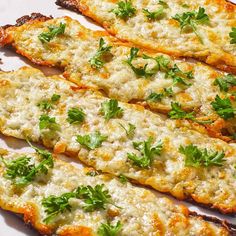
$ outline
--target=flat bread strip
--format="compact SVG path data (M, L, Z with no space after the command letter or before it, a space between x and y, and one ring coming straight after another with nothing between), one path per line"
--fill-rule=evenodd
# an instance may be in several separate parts
M56 153L65 153L74 158L78 158L87 165L95 168L118 176L121 174L143 185L148 185L161 192L168 193L179 199L192 201L220 211L227 214L235 214L236 210L236 183L235 179L236 149L235 144L228 144L218 139L210 138L208 136L182 126L179 121L174 121L153 113L140 106L123 103L117 104L124 110L121 116L106 121L101 111L101 105L110 100L93 91L82 89L69 82L64 80L57 76L47 77L38 70L30 68L23 68L15 72L0 72L0 129L3 134L23 139L27 138L39 143L43 143L46 147L53 148ZM201 149L205 148L212 152L225 152L225 160L221 166L193 167L185 165L185 156L179 152L180 145L184 147L191 144ZM133 142L143 142L148 140L152 138L152 147L161 141L163 148L160 155L156 155L149 168L142 168L134 165L128 158L128 153L140 156L140 152L135 149ZM90 149L76 141L78 135L90 135L99 132L105 139ZM68 119L68 111L73 108L82 109L85 114L85 120L80 124L69 124ZM46 114L60 126L55 130L47 129L39 130L39 118ZM43 110L39 104L44 101L50 101L53 94L61 95L59 101L48 110ZM132 137L127 136L127 131L131 123L136 128Z
M121 42L110 36L106 32L96 31L92 31L83 27L79 22L68 17L46 20L43 16L42 19L31 20L30 17L23 17L31 21L19 27L11 27L2 29L0 44L4 45L9 44L13 45L16 49L18 53L25 56L35 63L42 65L62 67L65 71L64 76L81 87L87 86L101 91L109 97L117 99L121 101L139 104L154 111L156 111L166 114L170 111L172 102L178 102L186 110L194 110L200 120L208 120L217 121L212 125L206 125L208 131L211 136L220 138L230 142L230 138L221 134L222 129L229 131L229 134L233 134L236 130L235 123L235 119L230 119L225 121L216 114L211 105L217 94L221 97L225 97L225 93L220 91L220 87L214 84L215 79L225 77L225 74L201 63L189 62L172 58L164 54L158 54L151 51L140 50L138 59L132 63L137 67L141 66L143 67L148 63L149 67L153 68L156 62L152 59L143 59L142 56L147 55L154 58L161 57L170 61L170 66L174 67L175 63L183 72L188 72L192 71L194 79L190 79L184 78L185 82L192 85L185 85L180 82L175 83L172 78L166 76L166 71L162 70L158 71L152 76L148 78L138 76L126 62L129 56L132 45ZM100 38L104 38L105 44L112 46L108 61L101 69L93 69L88 61L96 54L99 44ZM63 21L66 25L65 34L54 38L51 42L43 44L38 38L41 33L48 31L48 26L58 26ZM167 94L155 102L147 98L153 93L160 94L165 94L168 89L172 90L171 94Z
M169 6L164 10L165 14L161 19L155 20L150 20L143 14L143 9L149 9L151 13L160 8L157 1L148 1L132 0L132 5L137 9L135 15L125 20L118 18L111 10L117 8L117 3L122 1L105 0L101 2L100 0L57 0L56 4L68 9L71 9L89 17L104 27L108 32L122 40L130 41L142 47L177 56L192 57L223 70L236 74L236 46L230 43L230 39L229 34L236 25L236 5L224 0L215 0L211 1L207 0L195 1L194 0L188 1L177 0L173 1L165 1ZM179 23L171 18L180 13L198 10L199 6L205 8L210 19L210 23L196 26L201 36L204 43L203 44L193 32L182 32L181 34Z
M0 207L5 210L22 215L26 224L31 224L41 235L75 236L93 236L97 235L98 228L109 220L114 225L119 221L123 224L119 236L131 236L170 235L188 236L192 234L198 236L202 235L206 236L221 235L221 236L232 235L232 233L227 227L223 221L219 224L206 221L201 217L192 212L182 205L175 205L169 199L155 196L151 191L141 188L133 186L129 183L122 184L118 179L106 174L101 174L94 176L86 175L91 169L87 168L79 169L68 163L58 159L54 154L54 167L49 170L48 174L38 174L36 179L24 187L16 187L12 181L4 177L6 169L5 165L1 161L0 166L0 180L1 184ZM51 195L60 196L65 193L74 191L78 186L93 186L104 184L104 190L107 189L112 199L112 204L107 204L105 209L87 212L82 209L83 201L79 199L71 199L69 203L72 207L70 211L65 211L57 215L47 224L43 221L46 216L45 209L42 205L42 199ZM31 158L31 162L37 164L41 161L41 157L35 153L14 153L0 148L1 157L7 162L13 161L23 156Z

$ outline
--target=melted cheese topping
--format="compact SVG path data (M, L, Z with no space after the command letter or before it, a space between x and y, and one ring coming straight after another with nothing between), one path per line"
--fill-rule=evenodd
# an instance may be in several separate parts
M201 217L195 217L190 215L187 209L183 206L174 205L168 198L158 198L148 190L132 186L130 183L122 184L116 179L108 175L100 175L93 177L84 174L89 170L83 169L78 169L67 163L54 158L54 168L46 175L38 176L34 181L22 189L17 189L10 180L4 177L5 167L1 161L0 168L0 206L5 209L17 213L23 214L26 223L31 223L38 231L44 235L50 235L54 233L63 236L90 236L97 235L98 228L109 219L113 225L120 221L122 225L122 229L119 235L126 236L135 236L180 235L178 236L189 235L229 235L229 232L224 228L212 223L204 221ZM71 211L66 211L57 215L49 225L44 224L43 219L47 216L44 208L41 203L42 199L51 195L59 196L66 192L70 192L82 185L89 185L94 186L98 184L104 184L110 195L114 205L108 204L105 210L99 210L92 212L86 212L80 207L84 204L82 200L71 198L68 203L72 206ZM16 159L23 155L30 157L33 162L38 163L40 157L32 153L26 153L22 154L16 153L9 153L5 150L0 150L0 154L4 157L5 161L8 162ZM118 208L113 205L120 206Z
M146 110L142 107L123 103L118 103L124 111L122 117L106 121L100 111L102 102L109 100L95 92L83 90L76 88L72 84L57 77L46 77L38 70L27 68L23 68L15 72L6 73L0 72L0 130L4 134L23 139L27 137L37 142L42 142L48 147L54 147L55 152L71 154L76 157L77 153L80 160L98 170L118 175L122 174L142 184L149 185L162 192L168 192L180 199L192 198L197 202L210 205L226 213L236 212L236 183L235 179L236 147L232 144L228 144L218 139L214 139L185 127L179 127L179 122L170 120ZM181 145L185 146L193 143L200 148L217 151L224 151L226 160L222 167L214 166L206 168L202 167L196 168L185 166L185 156L178 151ZM151 136L155 143L162 139L163 145L163 150L160 156L156 156L152 165L149 169L143 169L135 166L127 159L127 153L139 153L133 146L133 142L146 141ZM50 117L54 117L61 128L54 136L48 137L42 134L39 129L39 118L44 113L37 105L40 101L51 98L52 94L60 94L59 104L47 113ZM99 130L102 135L108 136L107 140L103 142L101 147L89 151L76 141L77 135L89 134ZM80 125L69 124L67 120L67 111L73 107L82 108L86 115L85 121ZM120 124L127 128L129 123L136 125L136 131L133 139L129 139Z
M65 76L80 86L88 86L105 92L108 96L125 102L140 103L145 106L149 106L151 109L166 113L171 109L171 102L179 102L185 109L194 109L199 117L206 116L204 119L210 119L215 120L219 117L212 108L211 103L215 98L217 94L222 97L225 96L214 83L215 79L224 76L224 74L216 71L211 68L200 63L188 62L173 59L166 55L162 54L156 54L149 51L141 51L140 56L146 54L155 57L162 55L171 61L171 66L177 64L183 72L193 71L194 79L184 79L188 83L192 83L189 87L178 83L175 86L173 80L165 77L165 72L158 71L152 78L141 78L137 76L126 62L130 54L131 45L124 44L107 35L103 32L94 32L81 26L78 21L65 17L41 22L33 21L20 27L12 27L7 29L6 32L8 39L5 43L11 43L16 47L18 52L26 56L34 62L46 65L60 66L65 68ZM106 44L112 46L111 52L113 56L108 61L100 70L92 69L89 60L94 56L98 49L99 45L99 39L103 37ZM57 26L62 22L66 24L66 29L65 34L56 37L48 43L42 43L38 37L42 32L48 32L48 26ZM166 96L161 101L155 102L150 102L146 101L147 97L153 92L158 93L163 93L164 89L173 88L173 96ZM149 69L155 67L155 61L139 58L132 63L137 67L144 66L147 62ZM231 131L235 129L235 119L231 119L224 127L231 126ZM106 4L104 1L100 4Z
M236 25L236 6L224 0L201 0L197 1L193 0L164 0L169 5L164 10L165 15L157 20L149 20L143 12L143 9L147 9L152 12L160 8L161 5L155 0L148 1L138 0L132 0L132 5L136 10L136 14L126 20L121 19L114 14L112 10L117 8L117 4L120 0L72 0L75 6L85 15L90 17L101 24L110 32L119 38L131 41L136 44L163 52L183 56L194 57L213 65L221 67L230 66L236 70L236 46L230 43L230 39L229 34ZM199 24L196 26L198 33L202 39L203 44L199 39L194 32L190 30L186 30L181 33L180 27L178 22L171 18L178 14L182 14L185 12L198 11L199 7L204 7L210 20L210 24Z

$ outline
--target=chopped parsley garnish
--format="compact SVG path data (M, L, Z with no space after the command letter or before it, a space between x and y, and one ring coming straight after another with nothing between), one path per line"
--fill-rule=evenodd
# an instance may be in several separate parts
M143 9L143 12L148 19L151 20L156 20L161 18L162 16L163 18L164 12L164 7L162 6L157 10L152 12L147 9Z
M100 184L102 185L96 185L95 187L89 186L91 185L85 186L81 186L76 189L72 192L65 193L60 196L56 197L57 196L52 195L42 200L42 204L45 209L45 213L47 213L47 217L43 220L47 224L51 222L57 215L66 211L71 211L72 207L68 201L72 198L82 199L84 203L82 206L83 209L88 212L91 212L96 210L105 209L106 205L107 204L111 204L111 197L108 191L103 189L104 188L104 184Z
M177 65L178 64L174 64L174 66L167 71L166 74L166 78L172 78L175 86L177 84L182 84L186 86L190 86L191 84L192 83L188 83L184 80L187 79L193 79L193 72L191 71L187 72L183 72Z
M39 40L43 43L47 43L51 41L53 38L57 36L65 33L66 24L62 23L61 22L59 27L54 26L50 26L48 27L49 31L50 32L46 32L42 33L38 36Z
M60 129L60 125L57 123L56 122L55 117L48 117L50 116L43 114L45 115L41 115L39 119L39 129L41 130L45 129L49 129L51 131L56 132L54 131L59 131Z
M102 223L100 227L98 229L98 236L118 236L118 235L122 228L122 225L120 221L119 221L115 224L117 225L111 225L108 221L106 224Z
M180 104L176 102L172 102L171 105L172 109L168 114L171 119L189 119L193 120L195 119L194 115L196 114L193 112L187 112L183 110Z
M218 85L221 91L228 92L229 88L232 86L236 86L236 76L232 75L233 74L229 74L225 76L224 77L218 78L214 81L214 85Z
M197 167L204 166L202 167L217 166L222 166L224 161L225 161L224 156L225 158L225 154L224 152L220 152L214 151L216 152L210 151L209 152L206 148L204 149L200 149L192 144L185 147L181 146L180 147L179 149L180 153L184 154L186 158L185 161L185 165L188 166Z
M123 109L122 108L118 106L118 101L114 99L110 99L109 101L106 101L101 104L101 111L103 115L106 120L110 120L110 119L122 116L123 112Z
M104 184L100 184L102 185L97 185L93 188L92 186L82 186L77 188L76 193L76 197L79 199L83 199L85 204L83 207L84 210L88 212L90 212L101 209L105 209L106 204L112 203L111 202L111 195L110 195L108 190L103 190L104 186Z
M37 106L42 110L48 110L53 109L53 105L59 100L61 96L56 94L53 94L53 95L50 100L44 100L38 103Z
M213 108L219 116L226 120L234 117L236 111L231 102L229 98L221 98L217 95L215 99L211 104Z
M105 59L104 57L109 54L112 47L113 46L106 45L106 44L103 38L100 38L99 44L99 48L96 53L89 61L90 64L92 68L97 69L99 69L103 67L105 63Z
M164 1L163 0L159 0L158 4L162 5L163 7L168 8L168 4Z
M83 146L90 150L97 149L95 148L101 147L103 141L107 140L107 136L104 136L98 131L95 132L89 135L83 135L85 136L78 135L76 141L82 145Z
M209 16L205 13L205 9L201 7L199 7L198 12L196 11L186 12L182 14L177 14L173 17L172 18L178 21L180 25L181 29L181 32L183 32L183 30L189 29L193 30L193 31L199 39L202 44L203 42L203 41L197 30L197 25L201 24L205 24L209 23Z
M118 7L110 11L112 12L117 16L122 19L126 20L131 17L135 15L136 11L136 10L132 5L132 4L131 0L124 0L126 1L121 1L117 3L118 5Z
M83 110L78 108L70 108L68 111L68 116L67 121L71 124L82 124L80 123L84 122L85 118L85 114Z
M65 193L58 197L52 195L42 200L42 205L45 209L45 213L47 213L47 217L42 221L46 223L47 224L49 224L58 214L63 213L66 211L71 211L72 206L69 204L69 200L76 197L76 194L73 192L69 193Z
M122 174L120 174L119 177L120 182L123 184L127 183L128 181L127 177Z
M236 27L233 27L231 33L230 31L229 35L231 39L230 43L232 44L236 44Z
M53 168L54 164L53 159L51 153L48 152L32 146L36 151L42 158L42 160L37 166L33 163L31 162L32 158L25 156L20 157L8 163L1 157L0 157L2 161L6 167L6 171L4 175L5 178L12 180L14 184L18 187L24 187L35 179L37 175L38 174L42 173L43 174L47 174L50 168Z
M125 128L120 122L120 125L125 131L128 138L133 138L135 133L136 127L136 126L130 123L128 124L128 128Z
M164 88L164 91L162 93L158 93L152 92L146 99L147 101L152 102L159 102L165 97L169 97L173 95L173 91L172 88Z
M136 75L140 77L143 77L147 78L152 76L153 75L157 72L156 68L153 70L148 70L148 67L147 69L148 64L144 64L146 65L140 67L136 67L132 64L134 59L138 58L138 54L139 50L140 49L132 47L130 51L130 55L126 62L127 62L127 63L131 68Z
M136 150L140 151L141 155L142 156L137 156L136 154L132 153L133 154L129 153L127 155L129 160L130 159L133 163L133 164L139 167L143 168L147 168L151 167L152 164L155 156L158 155L160 155L163 147L162 143L160 140L155 146L151 146L153 139L150 137L147 141L141 142L133 142L133 145Z
M95 170L93 170L86 173L87 177L88 176L94 177L100 174L99 173L99 172Z
M169 70L169 68L170 60L168 58L161 55L162 56L152 57L149 56L145 54L143 55L143 59L150 59L155 61L156 62L156 66L153 68L153 72L154 71L156 72L160 70L161 71L165 72Z

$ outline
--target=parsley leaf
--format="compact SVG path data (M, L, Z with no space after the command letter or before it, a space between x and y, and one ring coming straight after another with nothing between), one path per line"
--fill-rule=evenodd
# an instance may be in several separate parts
M164 7L162 6L156 11L151 12L147 9L143 9L143 12L148 19L151 20L155 20L159 19L164 16Z
M129 125L128 129L124 127L120 122L119 124L125 131L128 138L133 138L135 133L136 127L136 126L130 123L127 125Z
M106 224L102 223L100 227L98 229L98 235L101 236L118 236L118 234L121 230L122 229L122 225L120 221L118 221L114 226L109 223L109 222Z
M127 177L125 175L121 174L120 173L119 178L120 182L123 184L127 183L128 181Z
M173 94L173 92L172 88L164 88L164 91L162 93L158 93L152 92L146 99L147 101L152 102L159 102L165 97L171 97Z
M118 106L118 101L114 99L110 99L109 101L106 101L101 104L101 111L104 116L106 120L111 120L109 119L119 117L123 114L123 110L122 108Z
M118 7L110 11L112 12L117 16L121 18L122 19L127 20L127 18L134 16L136 12L136 10L132 5L132 4L131 0L124 0L126 1L121 1L117 3L118 5Z
M160 70L165 72L169 70L169 68L170 60L168 58L161 55L162 56L152 57L149 56L145 54L143 56L144 59L150 59L155 61L156 62L156 66L151 70L156 73L156 72Z
M168 114L168 116L172 119L191 119L191 120L195 119L194 115L196 114L193 112L189 112L189 113L185 111L182 109L180 104L176 102L172 102L171 105L172 109Z
M153 140L151 137L146 141L142 142L133 142L133 145L135 149L141 152L142 156L140 157L133 153L132 154L130 153L127 154L129 160L130 159L133 163L133 164L137 166L142 168L146 168L150 167L152 163L155 156L156 155L160 155L160 154L162 150L163 146L161 141L158 142L157 145L152 147L151 144Z
M233 27L232 30L233 31L229 33L229 35L231 39L230 43L232 44L236 44L236 27Z
M65 193L58 197L52 195L42 200L42 204L45 209L45 213L47 213L47 217L42 221L46 223L47 224L49 224L57 215L66 211L71 211L71 205L69 204L69 200L76 197L76 194L73 192L69 193Z
M90 63L92 68L99 69L103 67L105 63L104 56L110 53L110 51L112 47L113 46L106 46L106 44L103 38L100 38L99 44L99 48L95 55L89 60L89 64Z
M57 125L55 118L53 117L48 117L50 116L43 114L45 115L41 115L39 119L40 123L39 121L39 129L41 130L45 129L49 129L49 130L54 132L55 131L59 131L60 129L60 127L58 123Z
M56 196L52 195L42 200L42 204L45 209L45 213L47 213L47 217L43 220L46 224L50 223L57 215L66 211L71 211L72 207L68 201L72 198L83 199L84 201L84 206L81 207L86 211L90 212L101 209L105 209L106 204L112 203L111 202L111 197L108 191L109 190L103 190L104 186L104 184L100 184L102 185L96 185L94 188L88 185L89 186L81 186L76 189L72 192L65 193L60 196Z
M130 51L130 55L126 62L127 62L127 63L131 68L135 74L141 77L145 77L146 78L150 77L156 73L155 71L148 70L147 68L148 64L144 64L146 65L142 67L135 67L132 63L134 59L138 58L138 54L139 50L140 49L132 47Z
M162 5L163 7L168 8L168 4L164 1L163 0L159 0L158 4Z
M222 166L224 161L225 161L224 156L225 156L224 152L214 152L210 151L210 153L206 148L204 149L200 149L192 144L185 147L181 146L180 145L179 151L186 156L185 163L186 166L200 167L201 166L207 167L212 166Z
M14 184L18 187L24 187L35 179L38 173L40 173L47 174L49 169L49 168L53 168L54 164L52 156L49 152L36 148L36 152L42 156L43 160L36 166L34 166L36 165L31 163L31 158L30 158L26 156L19 157L19 158L8 163L6 163L4 159L1 157L1 159L6 167L7 169L5 174L4 175L5 178L13 180Z
M103 190L103 189L105 185L103 184L99 185L96 185L94 188L88 185L89 186L82 186L77 188L76 193L76 197L79 199L83 199L85 204L83 207L84 210L88 212L90 212L101 209L105 209L105 205L111 203L111 195L110 195L108 190Z
M187 72L183 72L177 65L178 64L174 64L174 66L167 71L166 74L166 78L172 78L174 83L174 85L179 84L177 83L182 84L186 86L190 86L191 84L192 83L188 83L184 80L187 79L193 79L193 72L191 71Z
M74 108L70 108L68 112L68 116L67 121L71 124L81 124L85 119L85 114L83 110L82 109Z
M78 135L76 141L82 145L83 146L90 150L93 150L99 147L101 147L103 141L107 140L107 136L103 136L99 131L96 131L96 132L89 135L83 135L85 136Z
M229 98L222 98L222 99L217 95L215 99L211 104L213 108L219 116L226 120L234 117L236 111L233 107L231 102Z
M48 27L49 31L50 32L45 33L45 32L40 34L38 37L39 39L42 43L46 43L50 42L53 38L57 36L65 33L66 24L62 23L61 22L59 27L54 26L50 26Z
M50 100L44 100L38 103L37 106L42 110L48 110L53 109L53 104L57 102L60 98L62 96L55 94L54 93Z
M200 24L205 24L209 23L209 16L205 13L205 9L201 7L199 7L198 12L194 11L190 12L186 12L180 15L181 14L177 14L173 17L172 18L179 22L181 28L181 32L186 29L189 28L194 32L199 39L202 44L203 42L203 41L201 37L197 31L197 25Z
M220 91L228 92L229 88L232 86L236 86L236 77L231 74L229 74L221 78L217 78L214 82L214 85L218 85L220 87Z

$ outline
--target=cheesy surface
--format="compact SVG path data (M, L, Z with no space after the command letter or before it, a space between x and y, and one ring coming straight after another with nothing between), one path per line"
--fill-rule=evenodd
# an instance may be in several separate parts
M65 153L78 158L83 162L97 170L101 170L118 176L122 174L131 179L144 185L148 185L159 191L169 193L180 199L192 199L196 202L211 206L225 213L236 213L236 183L235 179L236 149L235 144L229 144L218 139L210 138L206 135L182 126L176 121L170 120L146 110L140 106L121 103L118 105L124 110L121 116L106 120L101 112L101 104L109 100L96 92L80 88L71 83L57 77L45 77L40 71L30 68L23 68L15 72L0 72L0 129L3 134L23 139L27 138L37 142L43 142L45 146L53 148L56 153ZM225 153L225 160L222 166L192 167L185 165L185 155L181 154L179 150L180 146L186 146L192 144L200 148ZM150 138L153 140L152 145L162 142L163 148L160 155L156 155L149 168L143 168L133 165L132 161L128 159L128 153L141 154L134 147L133 142L144 142ZM102 136L106 136L101 145L90 150L77 141L77 136L89 135L95 132L100 132ZM82 109L85 114L85 120L80 124L69 124L68 119L68 111L72 108ZM54 132L48 128L40 130L39 125L40 117L46 114L60 126ZM61 95L60 99L51 110L43 111L38 104L42 101L50 99L53 94ZM132 138L128 137L124 128L128 129L129 123L137 127Z
M17 50L17 52L27 57L35 63L51 66L57 66L65 68L64 76L80 86L85 86L102 91L109 97L117 99L121 101L141 104L155 111L166 113L171 110L171 102L178 102L186 110L194 110L199 120L210 120L214 121L220 118L214 110L211 104L218 95L223 98L230 95L221 91L219 86L214 83L217 78L221 78L226 75L200 63L174 59L164 54L157 54L150 51L140 50L137 58L132 63L137 68L142 68L147 64L148 71L153 69L156 65L155 60L142 58L143 54L154 58L161 57L170 61L170 67L174 68L175 64L184 73L192 72L192 78L182 77L186 84L178 80L179 74L177 73L174 78L168 77L166 71L158 70L153 76L146 78L142 76L138 76L127 63L130 53L132 45L122 43L104 32L95 32L85 28L77 21L67 17L48 20L33 20L19 27L12 27L8 28L2 32L2 39L0 44L12 44ZM110 54L107 59L102 68L98 69L92 68L89 62L94 56L98 50L100 38L104 38L105 45L111 46ZM39 39L39 35L48 31L48 27L58 26L62 23L66 24L65 33L56 37L51 41L47 43L42 43ZM232 134L236 129L235 118L225 121L221 118L219 122L221 124L218 130L210 133L214 136L220 133L220 129L225 128ZM167 89L172 89L171 94L167 94L156 101L148 100L148 97L153 93L160 94L164 94ZM231 96L231 102L235 107L235 99ZM209 130L214 130L214 127L208 126Z
M85 175L90 170L87 168L79 169L69 164L54 157L54 167L49 171L47 175L43 174L37 175L37 178L26 186L21 188L15 186L13 182L5 177L6 168L1 160L0 165L0 207L6 210L23 215L25 222L32 225L40 234L45 235L76 236L96 236L101 224L106 224L108 219L113 226L119 221L122 226L119 236L142 236L173 235L186 236L192 235L197 236L230 235L230 232L225 228L219 225L205 221L200 217L191 215L187 208L181 205L174 205L169 199L157 197L147 189L135 187L128 183L122 184L119 180L108 175L102 174L95 176ZM70 198L69 203L72 209L56 215L51 222L47 224L43 221L47 215L44 206L42 206L42 200L52 195L57 196L73 191L80 186L94 186L104 184L104 189L109 191L112 200L112 204L107 204L105 209L89 212L85 212L82 208L84 204L83 200L75 198ZM38 154L32 153L13 153L6 150L0 149L0 155L7 164L23 156L30 157L32 163L38 164L41 158Z
M159 1L153 0L150 1L136 0L129 1L136 12L129 17L123 18L116 15L113 10L118 8L118 4L126 1L116 0L107 0L103 1L97 0L57 0L57 4L81 12L86 16L90 17L100 24L111 33L121 39L130 41L140 46L175 55L182 56L193 57L222 69L227 69L236 72L236 48L235 44L230 44L230 38L229 34L236 25L236 6L232 3L222 0L202 0L198 1L190 0L166 0L164 7ZM200 23L195 26L197 33L190 27L186 25L181 32L180 23L176 20L172 18L177 14L181 15L193 11L198 12L199 7L204 8L209 18L209 23ZM160 9L164 9L161 15L156 19L151 19L147 18L143 11L145 9L152 13ZM185 17L185 23L188 21Z

